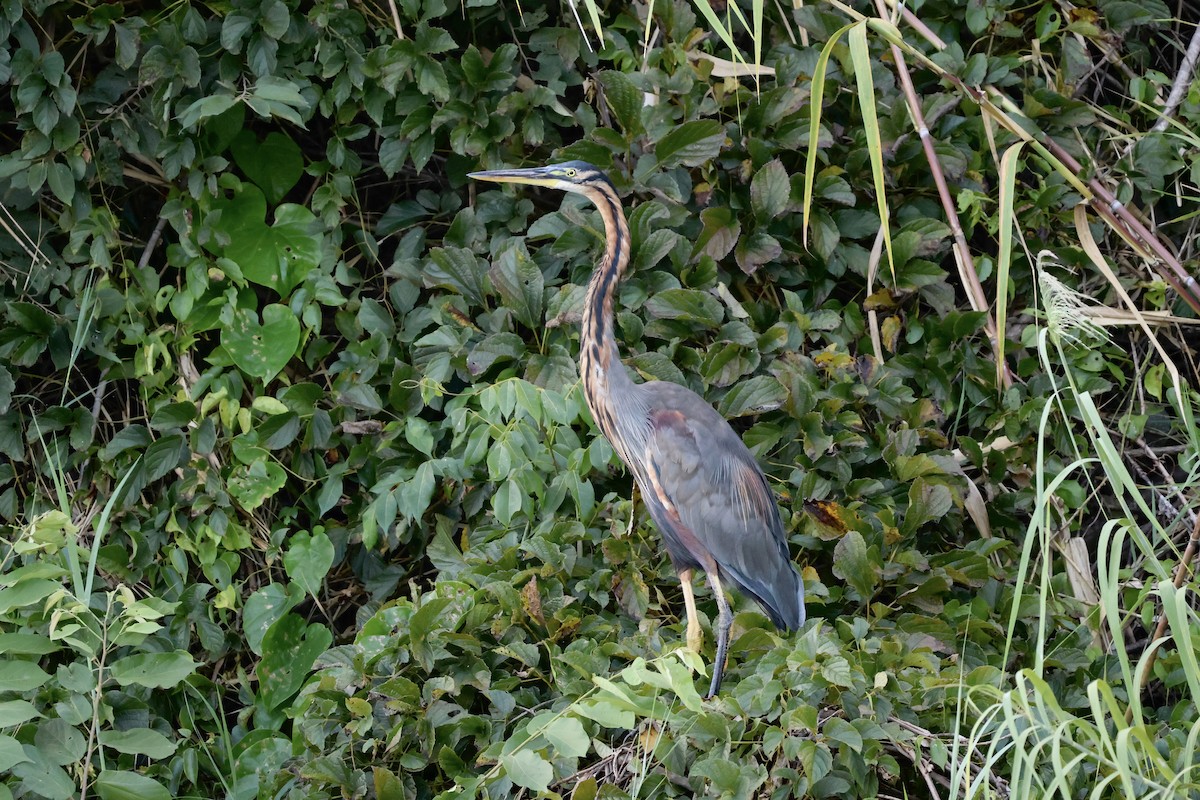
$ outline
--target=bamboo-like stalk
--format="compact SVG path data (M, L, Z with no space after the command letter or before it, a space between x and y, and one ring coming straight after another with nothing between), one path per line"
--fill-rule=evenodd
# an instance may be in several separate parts
M944 173L940 166L932 138L928 129L903 52L897 44L891 43L891 50L902 89L913 123L917 130L943 210L952 232L954 254L961 280L973 309L986 313L986 330L999 363L1004 351L999 341L996 321L993 317L958 216L954 200L951 196ZM1011 385L1012 378L1006 364L997 363L997 371L1000 381L1005 388ZM875 0L876 8L881 18L886 19L889 14L884 0Z
M1196 313L1200 315L1200 284L1188 272L1165 244L1106 188L1095 178L1083 179L1081 165L1050 137L1039 131L1036 137L1018 123L1015 116L1023 116L1015 103L995 87L976 88L967 85L957 76L949 73L927 56L903 40L895 26L885 19L871 18L871 22L893 47L906 51L941 78L947 81L978 105L982 111L1014 135L1027 142L1082 195L1085 200L1110 227L1138 250L1153 255L1148 259L1159 274ZM913 29L937 49L943 49L946 45L925 26L913 24ZM867 16L838 0L830 0L830 4L855 20L868 20ZM911 23L916 17L902 12L901 17Z

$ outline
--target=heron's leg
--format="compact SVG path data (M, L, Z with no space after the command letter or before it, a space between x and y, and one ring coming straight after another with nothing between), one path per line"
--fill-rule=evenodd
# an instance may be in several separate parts
M728 637L732 622L732 613L716 570L712 568L706 570L707 578L718 606L719 611L717 623L717 651L713 666L713 676L708 695L706 699L714 697L718 694L722 680L728 649Z
M679 572L679 578L683 592L687 618L687 645L693 652L700 653L703 642L703 634L699 623L692 583L693 572L690 567Z

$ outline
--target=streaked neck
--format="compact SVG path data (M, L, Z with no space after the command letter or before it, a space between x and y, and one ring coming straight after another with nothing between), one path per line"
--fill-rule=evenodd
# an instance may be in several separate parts
M631 389L633 385L617 352L613 323L615 289L630 258L629 230L622 210L615 196L597 190L587 195L599 209L605 228L607 241L604 254L590 280L583 313L580 349L580 367L585 396L593 415L606 438L616 445L615 428L614 397Z

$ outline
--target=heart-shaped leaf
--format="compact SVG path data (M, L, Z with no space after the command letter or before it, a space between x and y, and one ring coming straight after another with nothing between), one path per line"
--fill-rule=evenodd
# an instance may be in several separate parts
M228 490L245 510L252 511L281 489L286 481L286 474L281 466L272 461L259 460L255 462L247 468L236 468L228 483Z
M320 624L314 623L306 625L302 618L294 614L287 614L270 627L263 641L264 655L258 666L260 701L269 709L274 709L287 700L300 688L317 657L327 649L332 640L332 634Z
M311 535L300 531L290 539L288 550L284 555L284 565L288 575L310 595L316 597L325 576L331 567L335 553L333 544L327 535L319 529Z
M231 150L238 167L264 193L266 201L277 204L299 180L303 172L303 160L300 149L292 139L279 132L270 132L260 144L253 132L243 129L232 142Z
M286 296L320 261L321 237L316 225L316 217L307 208L292 204L279 205L274 211L274 224L266 225L267 202L262 190L254 186L244 184L233 197L215 204L222 214L213 228L228 240L221 254L238 264L246 280L274 289L282 296Z
M267 382L279 373L295 353L300 341L300 325L294 314L285 305L273 304L264 308L261 325L253 311L237 308L232 313L232 319L221 331L221 343L236 365L249 375Z

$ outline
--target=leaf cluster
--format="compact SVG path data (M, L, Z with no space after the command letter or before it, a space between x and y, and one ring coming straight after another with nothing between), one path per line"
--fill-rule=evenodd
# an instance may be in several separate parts
M694 9L682 2L615 9L602 41L589 41L559 4L404 0L391 5L235 0L219 7L31 4L0 7L1 130L0 197L10 218L0 249L0 522L10 531L0 564L0 796L415 797L485 795L866 797L925 792L928 772L950 774L972 700L1011 689L1009 674L1039 653L1063 712L1084 713L1092 681L1112 677L1099 623L1064 571L1047 572L1050 601L1023 592L1022 544L1029 515L1052 503L1062 534L1094 548L1115 502L1084 474L1039 493L1031 465L1056 474L1079 460L1085 403L1064 397L1037 354L1035 314L1015 314L1011 387L998 386L983 314L965 305L944 219L882 40L869 42L870 82L843 45L833 46L820 93L811 84L824 43L846 21L830 7L783 9L763 51L775 74L759 81L719 77ZM727 693L707 703L696 694L708 661L682 649L682 593L628 476L589 416L576 368L583 295L605 232L599 214L570 198L469 185L471 169L578 159L606 169L627 205L633 257L614 309L619 350L638 379L683 383L715 403L765 467L807 588L813 625L784 638L746 601L737 606ZM1065 19L1055 5L927 1L918 11L949 43L933 60L962 81L1016 92L1031 123L1077 153L1100 146L1099 119L1143 131L1164 68L1153 49L1166 8L1109 1ZM1170 403L1170 380L1116 341L1064 353L1073 377L1123 436L1178 453L1166 467L1191 475L1194 440ZM916 75L968 242L982 254L996 249L998 149L1013 143L948 83ZM1196 183L1197 141L1175 131L1142 135L1124 157L1119 198L1157 208L1172 185ZM1015 202L1029 249L1062 248L1068 265L1086 262L1068 232L1073 186L1027 155ZM1166 651L1156 664L1158 703L1148 717L1182 754L1187 657ZM1107 96L1086 48L1125 35L1128 98ZM874 87L888 196L878 202L857 92ZM1151 626L1142 561L1129 562L1121 588ZM1131 292L1152 307L1177 310L1163 285L1125 272ZM1036 306L1034 277L1012 270L1013 309ZM886 207L894 274L873 263ZM814 96L823 97L817 137L809 139ZM808 156L813 202L803 214ZM1182 238L1188 218L1163 225Z

